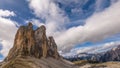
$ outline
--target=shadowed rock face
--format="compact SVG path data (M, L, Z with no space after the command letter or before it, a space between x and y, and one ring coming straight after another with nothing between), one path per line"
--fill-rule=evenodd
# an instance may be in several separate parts
M57 46L52 36L48 38L48 55L57 59L59 58L59 55L57 51Z
M59 57L59 55L57 51L57 46L52 36L48 38L47 38L46 34L46 30L45 26L40 26L38 29L34 30L33 31L33 27L32 23L29 23L28 26L21 26L18 30L15 37L14 44L13 48L11 49L8 55L5 60L6 61L8 61L17 57L20 57L29 56L37 58L46 57L52 57L58 59Z
M111 50L106 52L105 54L101 56L100 60L103 62L112 61L120 61L120 44L117 48L113 49L111 49Z
M70 62L68 61L67 61L60 57L58 52L57 51L57 46L53 37L51 36L47 38L46 34L46 30L45 26L41 26L35 30L33 30L33 26L32 23L29 23L28 26L21 26L18 30L16 34L13 47L10 51L8 55L3 62L0 63L0 68L79 68Z

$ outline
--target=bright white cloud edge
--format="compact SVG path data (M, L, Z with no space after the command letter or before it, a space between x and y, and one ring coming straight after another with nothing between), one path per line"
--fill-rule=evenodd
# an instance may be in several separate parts
M13 42L15 34L17 30L16 24L18 23L8 18L11 16L15 16L16 14L12 11L0 9L0 34L1 32L0 37L1 38L0 41L1 39L0 43L2 46L2 50L0 50L0 54L1 54L5 57L6 57L10 49L13 45L14 40ZM6 17L7 17L7 18L6 19Z
M47 34L49 35L53 34L55 38L59 48L59 50L64 50L62 51L69 50L77 44L78 44L85 41L98 41L102 39L106 38L112 35L120 32L120 26L119 28L120 22L120 20L118 19L120 15L120 11L119 6L120 6L120 2L118 2L114 4L102 12L96 13L86 20L86 24L83 26L73 27L67 30L65 29L64 25L66 21L64 20L69 20L67 16L64 16L64 11L61 10L57 5L50 1L46 1L51 6L52 10L48 13L51 13L53 14L49 16L52 18L48 19L48 16L43 16L43 17L47 19L45 26L46 25L48 29L47 33L48 32L52 32ZM3 47L3 48L0 52L4 56L6 56L10 48L12 47L13 43L12 44L14 38L15 32L16 34L17 27L15 26L16 22L11 20L8 18L3 18L6 17L15 16L15 13L11 11L7 10L2 10L1 8L0 13L0 26L2 30L0 30L2 34L0 36L2 41L0 43L2 43ZM40 10L44 12L50 8L48 4L47 8L48 9ZM32 10L36 11L39 7L34 6L37 7ZM46 8L44 4L42 5L44 6L41 6ZM62 12L62 14L58 14L61 12ZM6 33L7 31L9 34L9 35ZM38 14L38 16L41 16L41 15ZM39 12L40 14L43 12ZM36 1L38 0L33 0ZM57 30L59 29L60 31ZM44 1L42 2L44 3ZM49 12L45 12L47 13ZM59 21L59 25L58 23ZM63 29L62 27L63 25ZM35 4L36 6L36 3ZM37 15L37 12L36 13ZM13 29L10 29L11 28Z
M89 41L94 42L99 41L113 35L117 33L120 33L120 26L119 28L120 22L120 18L119 20L120 14L120 1L119 1L103 11L98 13L95 13L90 17L86 20L86 24L83 26L73 27L69 29L56 38L57 43L61 50L62 49L63 49L64 46L64 50L68 50L67 49L69 50L77 44L87 41Z
M120 41L114 41L116 42L112 42L101 44L90 46L84 47L80 47L71 49L71 51L67 53L60 53L61 55L65 57L69 57L77 55L83 53L89 53L94 54L99 53L103 53L112 49L114 49L118 46L120 45Z
M36 16L41 17L41 16L47 20L45 24L43 25L46 25L47 31L48 32L52 32L47 34L50 35L52 34L55 38L56 41L58 45L59 50L65 51L63 52L69 51L77 44L87 41L89 41L94 42L99 41L115 34L120 32L120 26L119 28L120 22L120 18L119 20L120 14L120 1L117 2L113 4L108 8L101 12L97 13L95 13L90 17L86 20L86 24L83 26L73 27L69 29L64 29L66 28L64 27L65 23L63 18L65 18L69 19L65 16L63 16L58 13L62 11L64 15L64 11L59 8L53 1L47 0L41 0L41 2L38 0L32 0L30 1L29 2L30 8L35 12ZM55 12L51 12L51 16L48 15L50 12L46 10L54 11ZM58 28L65 28L59 30L58 29ZM53 9L51 5L54 5L54 7ZM40 24L42 23L38 21L38 23ZM58 25L62 24L62 26L58 26ZM59 21L59 20L63 20L64 21ZM34 19L33 23L34 25L34 21L35 21ZM38 3L43 3L41 4Z

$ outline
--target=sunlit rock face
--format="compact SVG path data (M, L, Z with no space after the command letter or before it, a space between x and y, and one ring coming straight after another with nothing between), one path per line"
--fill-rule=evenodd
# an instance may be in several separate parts
M6 57L5 61L8 61L17 57L20 57L29 56L37 58L46 57L52 57L58 59L59 57L59 55L57 51L57 46L55 42L53 37L51 36L47 38L46 33L46 29L44 25L43 27L43 25L39 27L35 30L33 30L33 26L32 23L30 23L26 26L21 26L18 30L15 37L14 44L13 48L11 49L7 57Z
M60 56L57 50L57 46L53 37L52 36L48 37L46 35L46 30L45 26L41 26L39 27L35 30L33 30L33 26L32 23L30 23L26 26L21 26L18 30L15 37L14 44L10 51L9 52L8 56L6 57L4 61L0 63L0 68L78 68L80 67L76 66L72 63L66 60L65 60L61 57Z

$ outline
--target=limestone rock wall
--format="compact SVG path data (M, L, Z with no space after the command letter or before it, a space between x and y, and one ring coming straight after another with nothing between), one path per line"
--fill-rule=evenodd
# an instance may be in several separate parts
M5 61L8 61L17 57L20 57L29 56L37 58L46 57L52 57L56 59L60 58L59 57L59 53L57 51L57 46L53 37L52 36L47 38L46 33L46 29L44 25L43 27L43 25L38 28L35 30L33 30L33 26L32 23L29 23L28 26L21 26L18 30L15 37L13 48L10 49L12 50L10 50L8 55L5 59Z

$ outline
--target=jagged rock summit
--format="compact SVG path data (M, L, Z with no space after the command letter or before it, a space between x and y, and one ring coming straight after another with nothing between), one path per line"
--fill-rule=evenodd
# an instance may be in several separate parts
M78 68L72 64L68 63L69 62L61 58L58 52L57 51L57 46L53 37L52 36L48 37L46 35L46 30L45 26L41 26L35 30L33 30L33 26L32 23L30 23L26 26L21 26L18 30L15 37L14 44L10 51L9 52L8 56L5 59L2 63L0 68Z
M43 25L38 28L37 30L33 30L33 26L32 23L29 23L28 26L22 26L19 28L15 37L14 44L13 48L11 49L6 59L4 60L7 61L13 59L19 56L19 57L22 56L20 57L25 56L29 56L37 58L46 57L52 57L56 59L60 56L59 55L57 51L57 46L53 38L54 37L51 37L47 38L46 33L46 29L44 25L43 27Z

